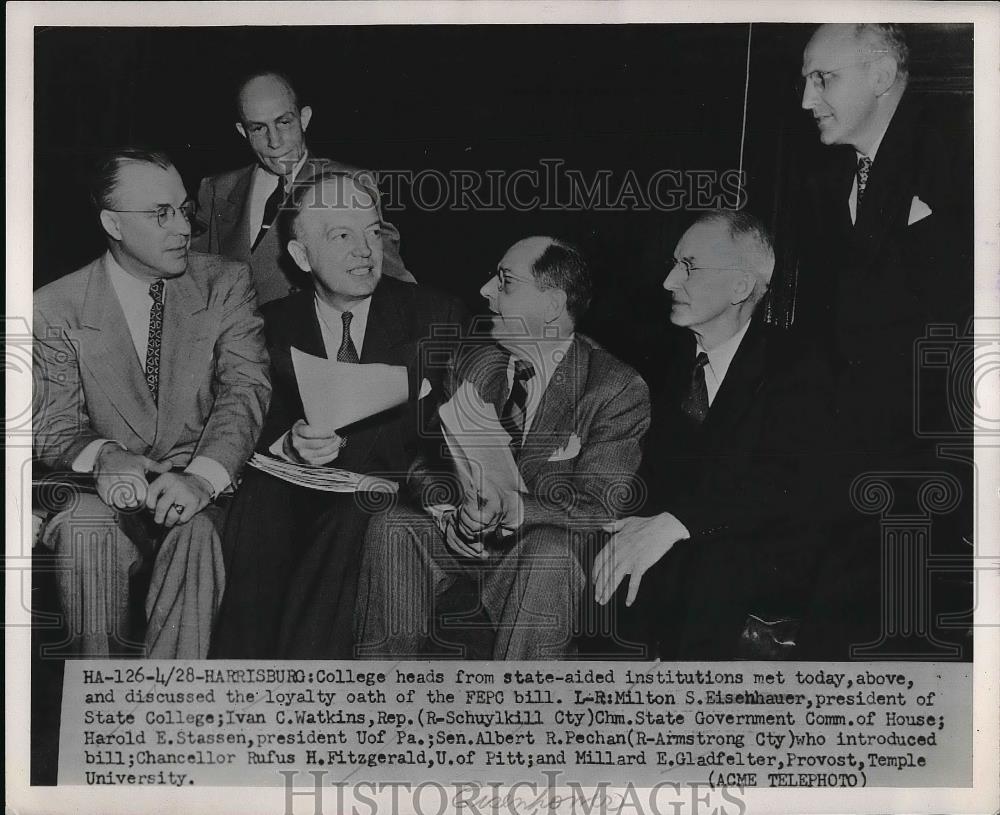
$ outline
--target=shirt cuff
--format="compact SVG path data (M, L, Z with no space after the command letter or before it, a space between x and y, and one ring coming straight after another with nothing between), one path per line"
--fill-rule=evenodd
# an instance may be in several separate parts
M291 431L285 431L268 449L269 453L291 463L300 463L289 457L285 452L284 448L285 442Z
M95 466L97 457L101 449L105 444L110 443L115 444L123 450L128 449L119 442L106 439L97 439L87 445L70 465L73 472L86 473L92 473Z
M220 495L229 485L231 480L229 474L221 464L206 456L196 456L185 469L185 472L199 476L208 481L213 490L213 499Z

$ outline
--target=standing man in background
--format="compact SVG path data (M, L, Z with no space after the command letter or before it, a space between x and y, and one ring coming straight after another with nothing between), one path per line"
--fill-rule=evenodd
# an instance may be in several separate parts
M277 228L277 215L289 197L294 183L306 181L323 169L362 172L345 164L311 155L304 138L314 112L309 105L302 106L289 78L277 72L261 71L250 75L240 83L236 94L237 116L236 129L253 151L257 162L249 166L203 179L198 193L198 219L203 232L192 243L195 249L249 262L253 275L253 282L261 304L286 296L300 287L298 281L301 276L285 252ZM400 237L394 226L383 221L386 275L415 283L399 255Z

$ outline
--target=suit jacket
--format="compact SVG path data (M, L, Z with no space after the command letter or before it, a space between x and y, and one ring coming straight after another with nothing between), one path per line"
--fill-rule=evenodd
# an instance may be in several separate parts
M250 251L257 234L251 235L250 214L250 200L255 164L243 168L202 179L198 195L198 220L204 231L191 242L194 248L248 262L253 270L253 281L260 304L284 297L302 286L303 274L288 255L278 228L271 228L254 250ZM414 282L412 275L407 271L399 253L400 234L391 223L384 222L382 235L384 248L383 271L388 276ZM365 172L356 168L328 159L308 156L295 180L305 181L325 169L349 172Z
M349 658L360 543L371 512L381 507L355 494L332 494L295 487L256 471L250 471L233 506L224 538L228 587L213 641L213 657L264 658L277 656ZM424 377L432 384L432 394L343 429L347 442L331 466L402 480L416 451L421 424L443 393L442 381L466 316L461 303L422 287L383 277L372 297L360 362L407 365L412 395ZM275 391L258 447L263 451L304 415L291 358L291 346L319 357L327 357L311 291L302 291L264 306L265 328Z
M971 151L956 137L946 135L941 116L907 93L902 99L885 134L872 167L856 225L851 223L848 202L856 170L856 154L848 147L824 150L825 162L807 179L796 327L816 337L829 348L840 380L838 392L839 423L853 448L894 453L914 447L913 420L915 398L921 399L921 409L939 418L947 414L947 393L918 392L914 377L916 345L932 324L958 323L960 332L972 312L972 218ZM909 224L911 207L917 198L930 208L931 215Z
M675 545L643 579L638 606L649 622L665 656L731 658L747 613L784 616L801 613L820 542L821 510L828 498L822 476L828 457L827 437L833 386L823 356L756 317L752 320L703 423L699 427L679 409L690 382L695 350L693 336L678 348L663 389L653 401L653 420L640 473L647 492L645 516L669 511L686 526L692 537Z
M246 265L192 252L185 274L166 281L158 405L154 404L121 307L106 269L107 255L37 291L34 298L35 389L33 439L36 457L48 467L66 470L89 443L100 438L119 441L132 452L183 467L195 456L206 456L223 465L233 482L252 451L268 404L270 388L262 325Z
M634 475L640 461L642 440L649 426L649 392L644 380L631 368L581 334L577 334L550 379L515 459L528 492L524 498L524 532L536 526L600 525L633 508L636 494ZM492 342L466 355L458 364L457 381L469 380L484 400L494 406L499 416L508 397L507 374L509 353ZM575 447L579 452L572 456L565 455Z

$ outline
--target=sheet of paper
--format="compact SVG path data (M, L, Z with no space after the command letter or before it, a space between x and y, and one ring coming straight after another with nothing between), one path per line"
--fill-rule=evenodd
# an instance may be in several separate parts
M407 402L409 395L406 367L374 363L361 364L345 363L314 356L293 347L291 351L293 365L307 421L313 427L336 430Z
M248 463L257 469L290 483L311 489L330 492L396 492L399 485L390 480L331 467L292 463L284 460L255 453Z
M510 449L510 437L501 425L494 406L484 401L469 382L463 382L454 395L439 408L444 435L456 465L457 474L469 491L476 491L476 483L484 477L502 490L527 491Z

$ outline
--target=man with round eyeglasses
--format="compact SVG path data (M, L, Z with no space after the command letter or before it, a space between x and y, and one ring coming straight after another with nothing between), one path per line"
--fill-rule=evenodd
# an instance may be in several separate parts
M34 304L35 376L33 445L36 459L50 470L91 474L96 494L82 493L47 523L42 542L64 560L55 577L68 631L67 652L93 656L140 652L151 658L206 658L212 623L225 586L220 534L226 492L235 482L253 447L271 393L261 324L247 265L189 251L193 208L177 170L163 153L126 147L103 158L94 176L92 198L109 245L105 254L87 266L37 291ZM148 575L143 631L135 626L130 597L141 575Z
M797 276L794 329L817 339L828 350L836 376L836 420L830 429L843 453L831 481L831 508L838 523L811 620L815 627L805 630L802 641L822 645L827 652L836 644L839 658L849 658L848 646L870 646L880 640L880 532L876 520L852 505L851 484L864 473L912 473L952 470L972 487L968 471L939 459L926 432L956 434L945 389L924 387L918 354L922 343L941 329L959 338L972 312L972 172L969 112L958 98L944 94L920 96L911 86L910 50L905 25L873 23L818 26L803 51L801 106L814 120L821 143L829 148L807 175L803 200L798 203L801 253ZM935 518L937 544L948 547L971 531L971 518Z

